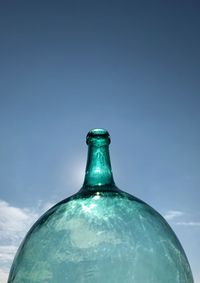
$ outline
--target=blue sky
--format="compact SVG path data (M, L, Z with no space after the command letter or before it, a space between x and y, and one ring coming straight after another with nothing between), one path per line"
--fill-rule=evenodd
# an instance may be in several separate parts
M200 32L199 1L144 1L123 1L119 0L95 1L2 1L0 3L0 126L1 130L0 151L0 282L4 283L16 249L30 226L48 207L75 192L80 188L83 178L87 152L85 137L90 128L104 127L110 132L111 140L110 152L115 181L118 187L146 201L163 215L175 231L183 246L190 262L196 283L200 283L199 255L200 251L200 211L199 207L200 195L200 127Z

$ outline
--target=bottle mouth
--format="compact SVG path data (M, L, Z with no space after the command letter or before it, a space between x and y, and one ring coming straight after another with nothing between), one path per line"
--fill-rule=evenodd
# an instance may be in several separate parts
M93 144L99 146L103 145L110 144L111 140L110 141L110 136L107 130L106 130L102 128L97 128L90 130L87 135L86 142L89 146L89 144Z

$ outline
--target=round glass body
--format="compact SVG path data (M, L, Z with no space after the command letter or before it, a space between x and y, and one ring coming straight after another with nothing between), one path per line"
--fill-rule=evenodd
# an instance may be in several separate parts
M52 208L38 220L27 235L19 250L12 268L9 282L22 283L32 282L37 283L79 282L84 283L102 282L115 283L192 283L193 281L189 265L184 252L174 233L164 219L153 209L143 202L123 192L94 192L86 195L79 194L63 201Z

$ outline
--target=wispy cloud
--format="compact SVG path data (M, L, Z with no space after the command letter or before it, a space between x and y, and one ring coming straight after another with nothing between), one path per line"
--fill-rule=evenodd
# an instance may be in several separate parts
M188 216L191 216L181 211L175 210L168 210L164 215L164 217L166 220L171 222L171 224L181 226L199 227L200 227L200 221L198 221L188 220Z
M0 262L6 263L11 261L13 260L13 256L16 252L17 248L17 246L7 245L8 246L4 245L0 245Z
M200 222L195 222L189 221L191 222L176 222L176 225L185 226L193 226L200 227Z
M183 216L185 213L181 211L175 210L171 210L167 211L164 215L164 217L167 221L174 220L175 218Z
M5 283L7 282L8 276L8 270L5 271L5 269L1 269L0 267L0 282Z
M0 200L0 232L1 230L0 239L2 241L10 240L13 244L14 243L20 238L24 235L24 231L26 231L30 227L30 223L37 219L38 215L39 214L34 211L29 209L23 208L23 209L11 206L7 202L3 201Z
M200 221L196 221L188 220L188 216L191 216L184 212L176 210L169 210L164 214L164 218L168 221L172 222L174 225L185 226L200 226ZM177 218L182 220L177 221ZM188 221L185 220L187 219Z
M12 262L17 249L20 243L24 237L27 232L33 224L45 210L47 210L53 204L49 203L42 204L40 201L36 209L24 208L15 207L4 201L0 200L0 283L6 283L10 266Z

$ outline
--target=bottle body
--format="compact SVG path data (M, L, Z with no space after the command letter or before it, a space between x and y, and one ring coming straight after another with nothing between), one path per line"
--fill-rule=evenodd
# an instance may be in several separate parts
M177 238L165 220L153 209L143 202L123 192L92 192L84 196L78 194L57 205L42 216L29 232L16 257L8 283L39 283L43 282L54 283L75 282L90 283L94 282L99 283L188 283L194 283L186 256Z

